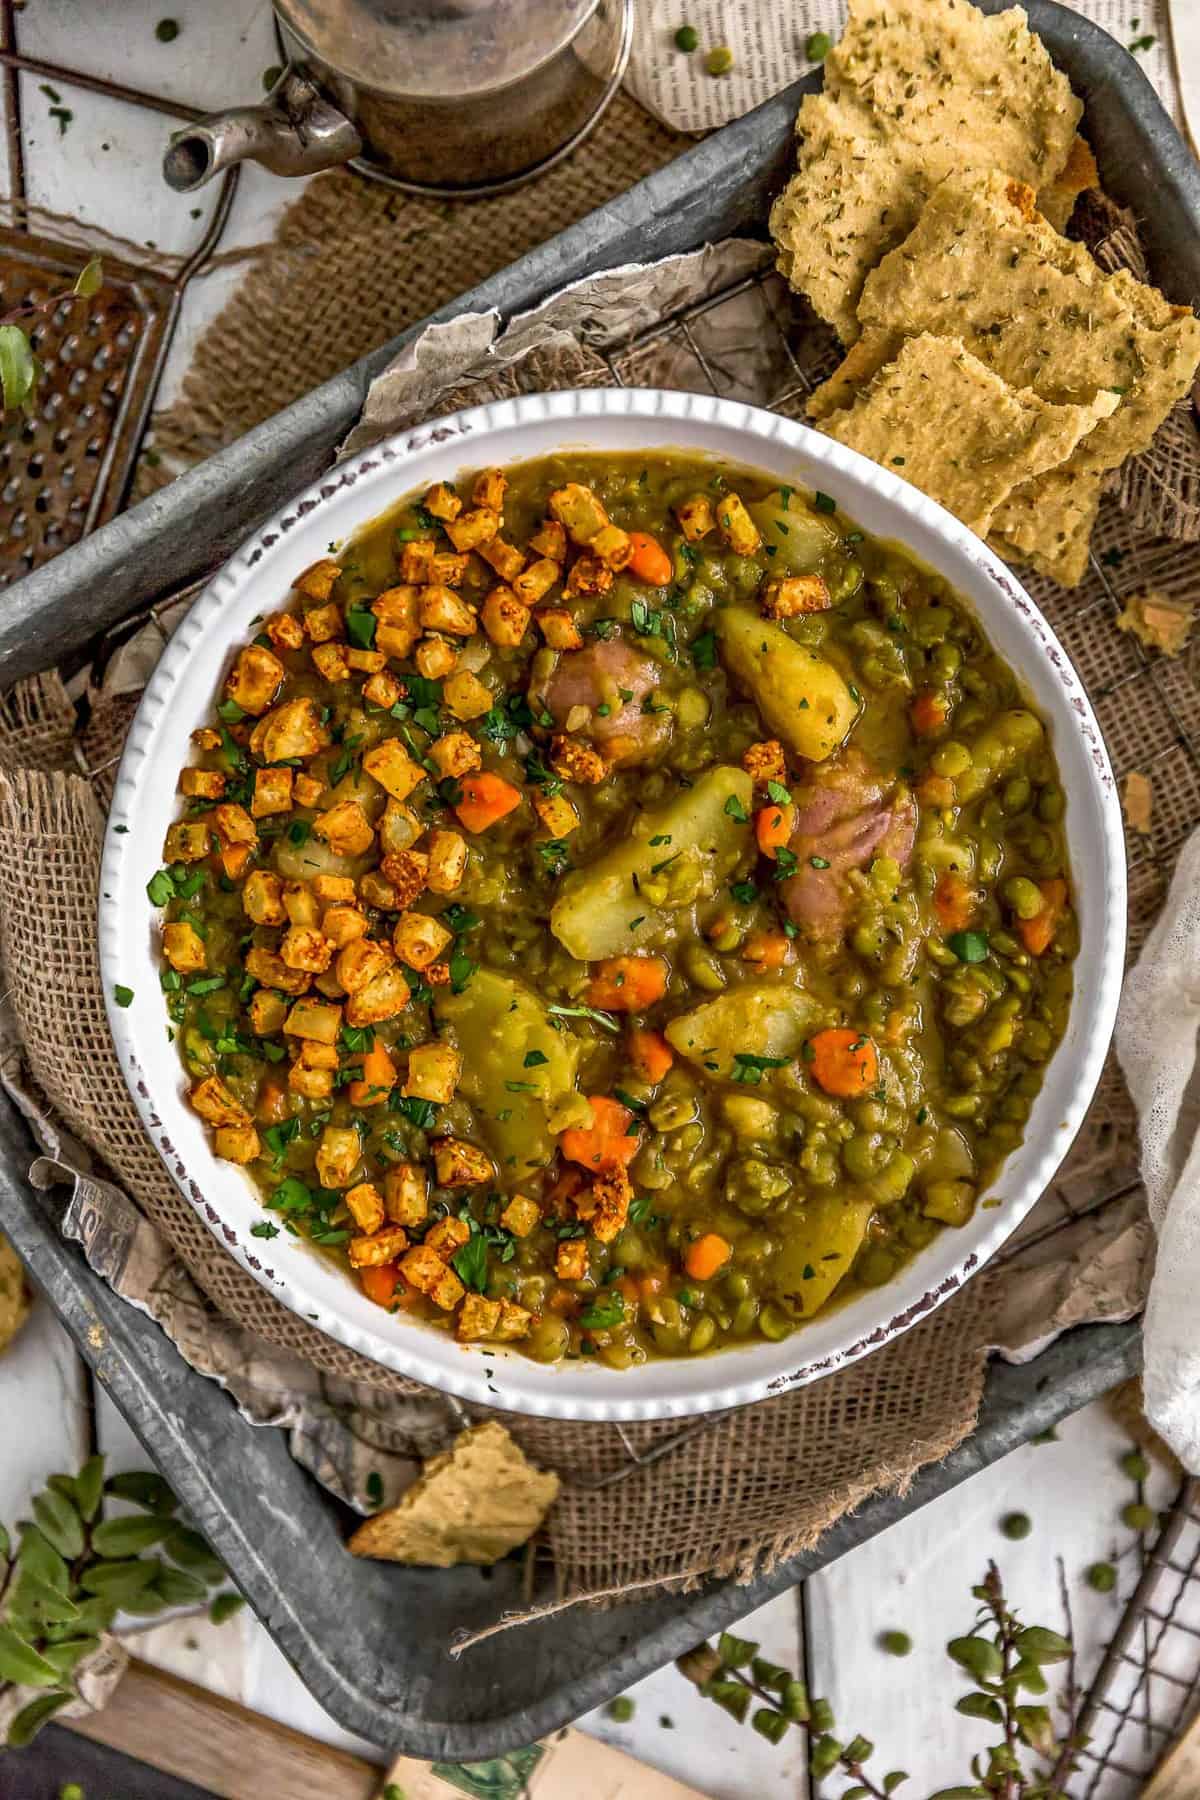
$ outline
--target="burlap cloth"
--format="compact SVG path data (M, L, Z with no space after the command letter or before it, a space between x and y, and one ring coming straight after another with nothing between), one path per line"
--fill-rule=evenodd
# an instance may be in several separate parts
M973 1428L982 1389L996 1290L984 1276L904 1335L842 1373L710 1422L626 1480L603 1482L679 1433L675 1424L611 1428L506 1417L524 1448L565 1480L547 1532L560 1595L571 1601L729 1573L741 1579L813 1544L831 1523L878 1489L902 1490L921 1466L949 1452ZM98 1155L172 1244L213 1309L263 1339L305 1359L331 1383L357 1382L383 1416L390 1396L415 1385L344 1348L286 1309L241 1269L174 1185L140 1126L109 1042L94 942L97 880L109 774L136 703L130 695L78 707L52 672L24 684L0 706L0 950L32 1081L72 1132ZM340 173L311 184L199 346L177 406L156 421L156 447L171 463L207 455L452 295L670 157L682 141L621 99L587 150L531 189L457 209L391 193ZM1173 545L1133 539L1131 520L1194 530L1195 488L1152 459L1127 477L1124 512L1109 506L1104 530L1126 561L1122 587L1139 567L1172 592L1195 592L1194 558ZM1130 1155L1128 1106L1111 1074L1060 1191ZM1100 660L1067 638L1088 684L1107 692L1135 648L1091 602ZM1118 769L1161 729L1150 707L1162 684L1149 683L1107 727ZM1170 856L1170 844L1134 874L1135 907L1142 924L1153 914ZM518 384L565 385L605 377L585 351L557 383L531 363ZM1188 771L1164 805L1200 818L1200 771ZM1039 597L1063 629L1067 597L1047 588ZM1180 673L1178 699L1200 714L1195 684ZM1183 435L1189 476L1194 482L1195 444ZM150 483L164 478L162 462L146 472ZM1135 261L1135 238L1120 253Z

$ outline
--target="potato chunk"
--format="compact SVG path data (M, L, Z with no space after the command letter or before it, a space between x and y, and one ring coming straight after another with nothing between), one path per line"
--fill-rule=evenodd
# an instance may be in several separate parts
M214 1137L214 1148L218 1157L243 1165L253 1162L260 1154L260 1144L258 1132L252 1124L220 1126L216 1129Z
M465 839L457 832L446 830L434 830L428 838L427 879L431 891L442 894L454 892L461 884L467 867L468 849Z
M250 1115L246 1109L235 1097L219 1077L213 1075L205 1078L192 1087L189 1094L190 1103L196 1112L209 1123L215 1126L242 1126L250 1123Z
M333 684L345 681L349 678L350 668L346 645L330 642L316 645L311 652L312 663L325 682Z
M418 1164L406 1162L392 1166L384 1176L383 1196L385 1209L388 1219L403 1226L416 1227L423 1223L428 1213L428 1185L425 1170Z
M490 1299L480 1294L468 1292L464 1300L456 1322L456 1337L462 1342L492 1339L500 1318L500 1301Z
M275 813L291 811L293 783L295 771L289 767L276 767L256 770L254 792L251 803L251 814L255 819Z
M382 873L392 887L395 907L407 908L425 889L428 884L429 857L426 853L410 849L397 853L389 853L383 858Z
M414 658L419 675L430 680L441 680L453 673L458 661L458 651L444 638L432 636L423 639L416 647Z
M260 946L254 946L246 953L245 966L247 973L264 986L295 995L303 994L311 986L312 976L307 972L294 970L288 967L276 953Z
M185 797L218 800L223 796L227 783L227 777L219 771L188 767L181 771L178 784L180 793Z
M408 753L399 738L388 738L365 752L362 764L364 771L397 801L402 802L426 779L426 771Z
M526 633L531 615L528 607L519 600L512 589L502 584L490 590L485 599L480 617L485 631L491 641L501 647L514 647L520 644Z
M336 1045L342 1022L342 1009L340 1005L310 998L296 1000L284 1024L284 1034L315 1041L328 1046Z
M540 1209L532 1199L520 1194L513 1196L500 1215L499 1223L514 1236L521 1237L528 1236L540 1221Z
M580 545L588 545L609 522L606 511L596 494L590 488L578 483L569 483L550 494L548 504L551 517L560 523L571 538Z
M364 1181L348 1189L344 1197L347 1208L360 1231L368 1235L376 1232L385 1223L385 1214L382 1196L372 1182Z
M551 838L560 839L569 835L579 827L581 818L570 800L563 794L548 795L542 792L534 792L531 797L535 812Z
M349 1186L362 1155L362 1146L358 1131L353 1128L326 1125L316 1151L316 1170L322 1186L329 1188L343 1188Z
M433 742L429 748L429 755L443 778L449 777L454 778L473 771L481 767L482 758L479 744L465 731L451 731Z
M426 1234L424 1242L427 1247L434 1250L444 1261L449 1261L455 1253L469 1241L471 1230L469 1225L463 1218L447 1217L438 1221Z
M467 671L459 671L446 680L443 690L444 704L456 718L465 721L481 716L492 708L493 694L474 674Z
M463 502L450 486L443 483L436 483L429 488L423 498L424 509L434 517L443 522L455 520L463 510Z
M494 508L478 507L462 513L456 520L447 522L445 529L456 551L463 552L478 548L496 536L500 526L500 515Z
M569 608L543 608L535 616L545 642L550 648L561 651L577 650L583 647L584 638Z
M395 1261L407 1248L408 1236L400 1226L386 1226L372 1234L352 1238L347 1247L349 1260L352 1267L358 1268L378 1266Z
M749 693L768 727L795 753L815 762L825 760L843 743L860 710L840 672L830 662L794 640L780 626L760 618L747 607L735 605L719 608L712 617L726 671Z
M261 987L252 996L248 1008L252 1030L259 1036L272 1036L281 1030L287 1013L287 1003L281 996Z
M560 578L562 572L560 564L547 557L541 557L511 578L512 591L523 604L535 608Z
M431 585L420 590L418 605L418 618L422 629L465 638L474 635L478 625L478 618L474 608L465 603L449 586Z
M349 994L354 994L367 987L371 981L391 967L394 957L390 946L375 939L359 938L346 945L337 956L336 971L338 980Z
M452 940L453 934L437 919L425 913L406 911L399 918L393 930L393 947L400 960L420 971L437 959L441 952Z
M225 684L226 694L245 712L256 716L265 713L272 703L286 676L285 666L270 650L258 645L248 645L240 651Z
M451 1187L480 1184L492 1180L495 1168L490 1157L475 1145L449 1138L441 1138L434 1141L432 1148L437 1182L440 1187Z
M251 736L251 751L265 762L276 763L312 757L330 743L328 728L322 720L320 704L312 697L302 697L285 702L261 719Z
M340 565L331 558L322 558L307 569L294 581L293 586L308 597L322 601L327 601L341 573Z
M322 974L330 965L334 952L334 945L322 932L314 927L291 925L281 941L279 952L283 960L289 967Z
M410 997L409 987L400 969L393 967L378 975L365 987L351 997L346 1007L346 1017L348 1025L360 1027L382 1023L407 1008Z
M491 567L504 583L511 582L524 566L526 560L525 553L498 535L488 543L480 546L479 555Z
M198 973L206 968L206 951L204 942L192 925L185 921L164 924L162 929L163 949L166 957L172 968L181 973Z
M344 801L317 816L313 823L313 834L327 843L332 851L342 855L355 856L365 854L374 840L374 831L361 806L356 801Z
M165 863L203 861L209 855L211 847L211 834L208 825L202 822L177 821L169 827L164 841L163 856Z
M408 1284L428 1297L442 1310L452 1311L464 1296L465 1288L455 1273L435 1252L424 1245L412 1247L401 1259L400 1266L402 1275Z
M462 1060L457 1050L447 1043L430 1043L413 1047L409 1052L407 1074L402 1091L404 1095L428 1100L441 1104L448 1103L453 1097L461 1074Z

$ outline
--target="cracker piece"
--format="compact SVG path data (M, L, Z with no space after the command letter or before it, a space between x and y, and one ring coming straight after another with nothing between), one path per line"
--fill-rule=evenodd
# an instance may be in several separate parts
M1118 629L1133 634L1145 647L1155 649L1168 658L1178 656L1186 646L1191 632L1193 614L1191 605L1149 588L1144 594L1133 595L1126 600L1116 620Z
M1099 171L1090 147L1082 136L1076 134L1066 164L1054 179L1039 189L1037 197L1037 209L1058 232L1064 232L1071 218L1077 199L1082 192L1100 187Z
M1122 803L1127 824L1134 831L1140 834L1149 834L1152 828L1153 790L1150 779L1139 771L1131 771L1126 775L1122 788Z
M6 1239L0 1234L0 1352L6 1349L28 1317L32 1302L30 1289L25 1276L23 1266L15 1251Z
M354 1555L411 1564L446 1568L462 1563L489 1565L527 1541L540 1526L559 1491L559 1477L530 1463L502 1425L490 1421L464 1430L449 1449L425 1463L422 1474L395 1505L364 1521L348 1542Z

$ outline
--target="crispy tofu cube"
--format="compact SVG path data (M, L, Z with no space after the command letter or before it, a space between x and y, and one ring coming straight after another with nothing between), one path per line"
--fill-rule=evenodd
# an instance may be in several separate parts
M402 1162L389 1169L384 1176L383 1195L385 1209L388 1219L403 1226L414 1227L421 1225L428 1215L427 1178L423 1168L415 1163Z
M456 1337L462 1342L492 1339L499 1321L501 1309L500 1301L490 1299L478 1293L467 1292L456 1321Z
M674 510L685 540L690 543L700 541L714 528L715 518L711 502L705 494L698 493L675 505Z
M428 840L427 869L427 883L432 892L444 894L454 892L460 886L466 871L468 856L466 840L457 832L439 829L431 832Z
M340 1001L346 999L346 991L337 979L334 969L332 968L313 978L313 987L326 998L330 1000Z
M211 727L201 727L191 731L190 740L194 747L201 750L214 750L220 748L222 741L220 733Z
M382 855L398 854L411 848L423 834L425 828L424 823L412 807L390 798L378 827Z
M370 1181L364 1181L349 1189L344 1196L346 1206L359 1230L368 1235L374 1233L384 1225L385 1215L382 1197L376 1187Z
M333 949L340 950L352 942L365 936L368 929L367 919L361 909L354 905L339 903L326 908L321 921L321 931Z
M378 621L375 636L375 648L384 654L402 660L410 654L419 634L418 615L418 599L421 589L407 583L385 591L376 598L371 608Z
M287 880L283 886L283 905L291 925L312 927L318 924L322 909L320 900L308 883L302 880Z
M541 1215L539 1207L531 1198L518 1194L512 1197L500 1215L499 1223L514 1236L522 1238L530 1234L540 1221Z
M593 1234L599 1242L610 1243L617 1237L626 1223L633 1191L628 1175L624 1169L618 1169L613 1172L595 1175L589 1187L578 1195L575 1202L577 1216L589 1223Z
M515 1341L528 1336L534 1319L531 1311L506 1298L500 1300L500 1316L498 1324L491 1335L497 1341Z
M284 702L259 722L251 736L250 747L253 753L266 763L280 763L313 756L330 743L330 734L324 721L319 703L313 697L303 697Z
M344 801L319 814L313 823L313 834L329 844L330 850L342 855L355 856L364 854L374 841L374 831L361 806L355 801Z
M412 585L421 585L433 579L430 572L436 549L436 541L432 538L422 538L405 542L400 550L399 569L402 583Z
M584 640L571 612L565 608L543 608L535 616L546 644L551 648L560 651L567 651L582 648Z
M251 814L256 819L273 813L290 811L292 806L292 794L295 771L288 766L256 770L254 792L251 803Z
M321 931L313 927L292 925L285 933L280 945L279 952L283 960L289 967L308 971L312 973L322 973L329 967L334 955L334 945Z
M443 689L443 701L448 710L459 720L466 721L479 717L491 709L493 698L491 691L470 671L459 671L446 680Z
M453 588L459 586L465 578L470 564L470 555L465 553L443 551L435 554L432 560L429 573L426 579L429 584L437 584Z
M172 968L181 973L198 973L206 968L206 950L204 942L192 925L185 921L164 924L162 929L163 951Z
M330 1046L336 1044L342 1023L342 1008L337 1004L310 998L297 999L290 1010L283 1026L285 1034Z
M463 510L463 502L451 487L443 483L437 483L430 487L424 496L423 503L424 509L434 517L444 522L456 519Z
M438 919L421 912L405 911L397 921L393 931L392 945L400 960L416 970L421 970L437 959L441 952L452 940L453 934Z
M225 1160L244 1165L253 1161L260 1155L260 1142L258 1132L252 1124L220 1126L215 1130L214 1147L216 1155Z
M225 684L225 692L243 711L256 716L265 713L272 703L286 676L285 667L271 651L262 646L248 645L240 651Z
M614 572L619 572L628 566L634 554L634 546L629 534L613 524L608 524L591 540L590 552Z
M311 891L320 904L327 905L338 903L352 904L356 897L355 883L351 877L319 873L310 880Z
M525 635L531 616L530 609L521 602L511 588L501 585L491 588L485 599L480 616L485 632L491 641L501 647L514 647L520 644Z
M323 558L304 571L292 585L307 597L322 601L327 601L341 573L340 565L331 558Z
M491 567L504 583L510 583L524 566L526 559L525 553L498 535L488 543L480 546L478 554Z
M466 731L451 731L432 743L429 748L429 755L442 777L457 777L480 768L482 760L479 744Z
M394 889L378 869L366 873L360 878L359 887L361 899L365 905L385 910L398 910L398 903Z
M359 1027L381 1023L403 1011L410 1001L410 990L402 972L395 966L376 976L366 987L351 996L346 1008L346 1018L349 1025Z
M604 780L608 772L607 763L600 752L578 740L560 734L552 738L550 756L551 767L565 779L588 785L595 785Z
M187 863L203 860L209 855L211 846L211 833L207 824L197 821L192 822L178 821L169 826L164 842L163 853L164 861L168 863L179 862Z
M385 671L387 658L382 652L370 649L352 647L347 650L347 661L352 672L374 675Z
M216 1075L210 1075L192 1087L188 1098L194 1110L207 1122L215 1126L242 1126L250 1123L250 1114Z
M251 846L247 844L224 844L220 850L220 858L224 874L232 881L241 877L248 866L253 854Z
M274 988L288 994L297 995L304 994L312 984L312 976L308 972L293 970L274 952L259 946L254 946L246 954L245 967L248 974L265 987Z
M470 1225L464 1220L454 1217L447 1217L440 1220L427 1232L423 1241L428 1248L432 1249L445 1261L449 1261L458 1249L468 1242L471 1235Z
M475 609L468 605L450 588L443 586L430 586L420 590L418 617L422 629L465 638L473 635L479 625Z
M257 829L249 813L241 805L223 802L215 807L212 815L215 828L222 841L227 844L256 844L258 837Z
M302 620L293 613L283 612L270 616L265 623L265 630L277 651L301 649L305 642L305 633Z
M475 478L472 489L472 501L476 507L488 507L500 512L508 485L507 476L498 468L489 468L481 471Z
M354 994L364 989L378 976L390 968L394 961L394 955L389 945L374 939L360 938L350 942L337 955L336 976L348 994Z
M352 1267L360 1268L381 1265L394 1261L404 1252L408 1244L407 1234L398 1226L388 1226L370 1235L351 1238L347 1247L349 1260Z
M427 888L430 858L426 852L409 849L399 852L389 853L383 858L382 873L391 886L395 897L396 909L405 909Z
M312 663L324 680L330 683L338 683L349 679L350 669L346 645L341 643L329 642L315 645L311 652Z
M550 837L557 839L566 838L580 826L580 816L570 800L563 794L548 795L539 790L532 790L531 797L534 809Z
M306 772L294 771L293 796L295 804L311 808L316 806L326 791L324 782Z
M491 1180L494 1173L494 1166L490 1157L475 1145L451 1138L439 1138L432 1145L437 1185L444 1188L483 1183Z
M559 1241L556 1252L555 1271L558 1278L564 1281L579 1281L585 1278L588 1268L588 1251L586 1241L581 1238Z
M548 558L541 558L511 578L511 586L518 599L527 606L535 607L561 577L562 570L560 564Z
M761 537L758 530L737 493L727 493L719 498L715 508L718 527L722 536L731 549L738 555L751 556L761 547Z
M613 571L598 558L587 552L577 557L568 574L564 589L565 598L602 595L610 589L614 578Z
M297 1045L299 1065L307 1069L317 1069L335 1071L340 1067L340 1056L337 1044L319 1042L312 1039L301 1039Z
M451 980L451 973L449 963L444 960L439 960L428 965L422 973L426 984L430 986L437 986L448 985Z
M460 1053L450 1044L437 1042L413 1047L409 1052L407 1074L402 1091L405 1096L416 1097L442 1104L448 1103L453 1097L461 1074L462 1060Z
M219 800L225 792L227 777L219 771L188 767L182 770L179 779L179 792L186 797Z
M491 541L500 528L500 514L493 508L479 507L464 512L455 520L446 524L446 531L456 551L467 552Z
M288 1090L303 1098L315 1101L323 1101L331 1098L334 1090L334 1071L311 1067L300 1060L292 1065L288 1075Z
M751 745L742 756L742 768L750 776L756 787L765 787L771 781L785 786L789 778L782 744L777 740L764 740Z
M414 659L419 675L430 680L442 680L454 672L458 661L458 652L450 643L439 637L433 636L421 640L414 653Z
M466 1289L453 1270L446 1265L435 1251L422 1244L412 1248L400 1259L401 1274L409 1285L424 1294L443 1310L452 1311L463 1297Z
M609 522L608 516L598 497L591 489L580 483L570 483L550 494L548 504L551 517L560 523L573 541L581 545L588 545Z
M259 987L250 1000L248 1009L252 1029L257 1036L273 1036L281 1030L287 1013L287 1002L278 994Z
M762 592L759 608L764 616L775 621L830 609L832 602L828 587L820 575L810 574L767 581Z
M529 550L539 556L561 565L565 561L567 549L566 531L561 523L554 519L543 519L538 531L529 539Z
M308 610L303 617L303 630L312 644L318 645L340 639L344 636L344 619L340 608L334 602Z
M409 755L399 738L388 738L366 751L362 760L362 768L396 800L402 802L426 779L426 771Z
M362 1146L358 1131L352 1127L341 1127L330 1124L324 1128L316 1153L316 1169L321 1185L328 1188L347 1188L362 1157Z
M363 686L363 697L372 705L389 711L403 696L403 688L400 682L395 676L385 669L370 676Z

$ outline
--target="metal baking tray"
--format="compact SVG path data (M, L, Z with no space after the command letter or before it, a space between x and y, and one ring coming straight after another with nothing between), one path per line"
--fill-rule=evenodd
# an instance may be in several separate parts
M89 1362L311 1691L342 1724L384 1747L431 1759L473 1760L525 1744L584 1712L1135 1373L1141 1345L1137 1325L1077 1328L1025 1368L993 1367L977 1432L943 1462L921 1473L903 1500L881 1495L826 1534L817 1549L747 1586L712 1582L689 1594L655 1594L604 1612L574 1608L487 1641L457 1660L447 1653L456 1632L481 1626L526 1602L516 1561L478 1570L424 1571L349 1560L340 1549L349 1515L291 1460L282 1433L248 1426L222 1391L189 1368L154 1324L116 1298L56 1230L55 1209L24 1177L33 1150L23 1120L0 1096L0 1221ZM0 612L0 687L82 649L99 629L118 623L211 571L259 521L324 470L359 410L369 381L422 326L415 327L9 589ZM441 319L494 307L505 318L535 305L566 282L603 268L686 250L733 233L763 233L768 199L786 173L798 100L820 80L817 71L433 315ZM1052 0L1026 0L1031 22L1086 104L1085 125L1109 192L1138 215L1156 282L1178 302L1200 297L1200 172L1132 58L1101 29Z

